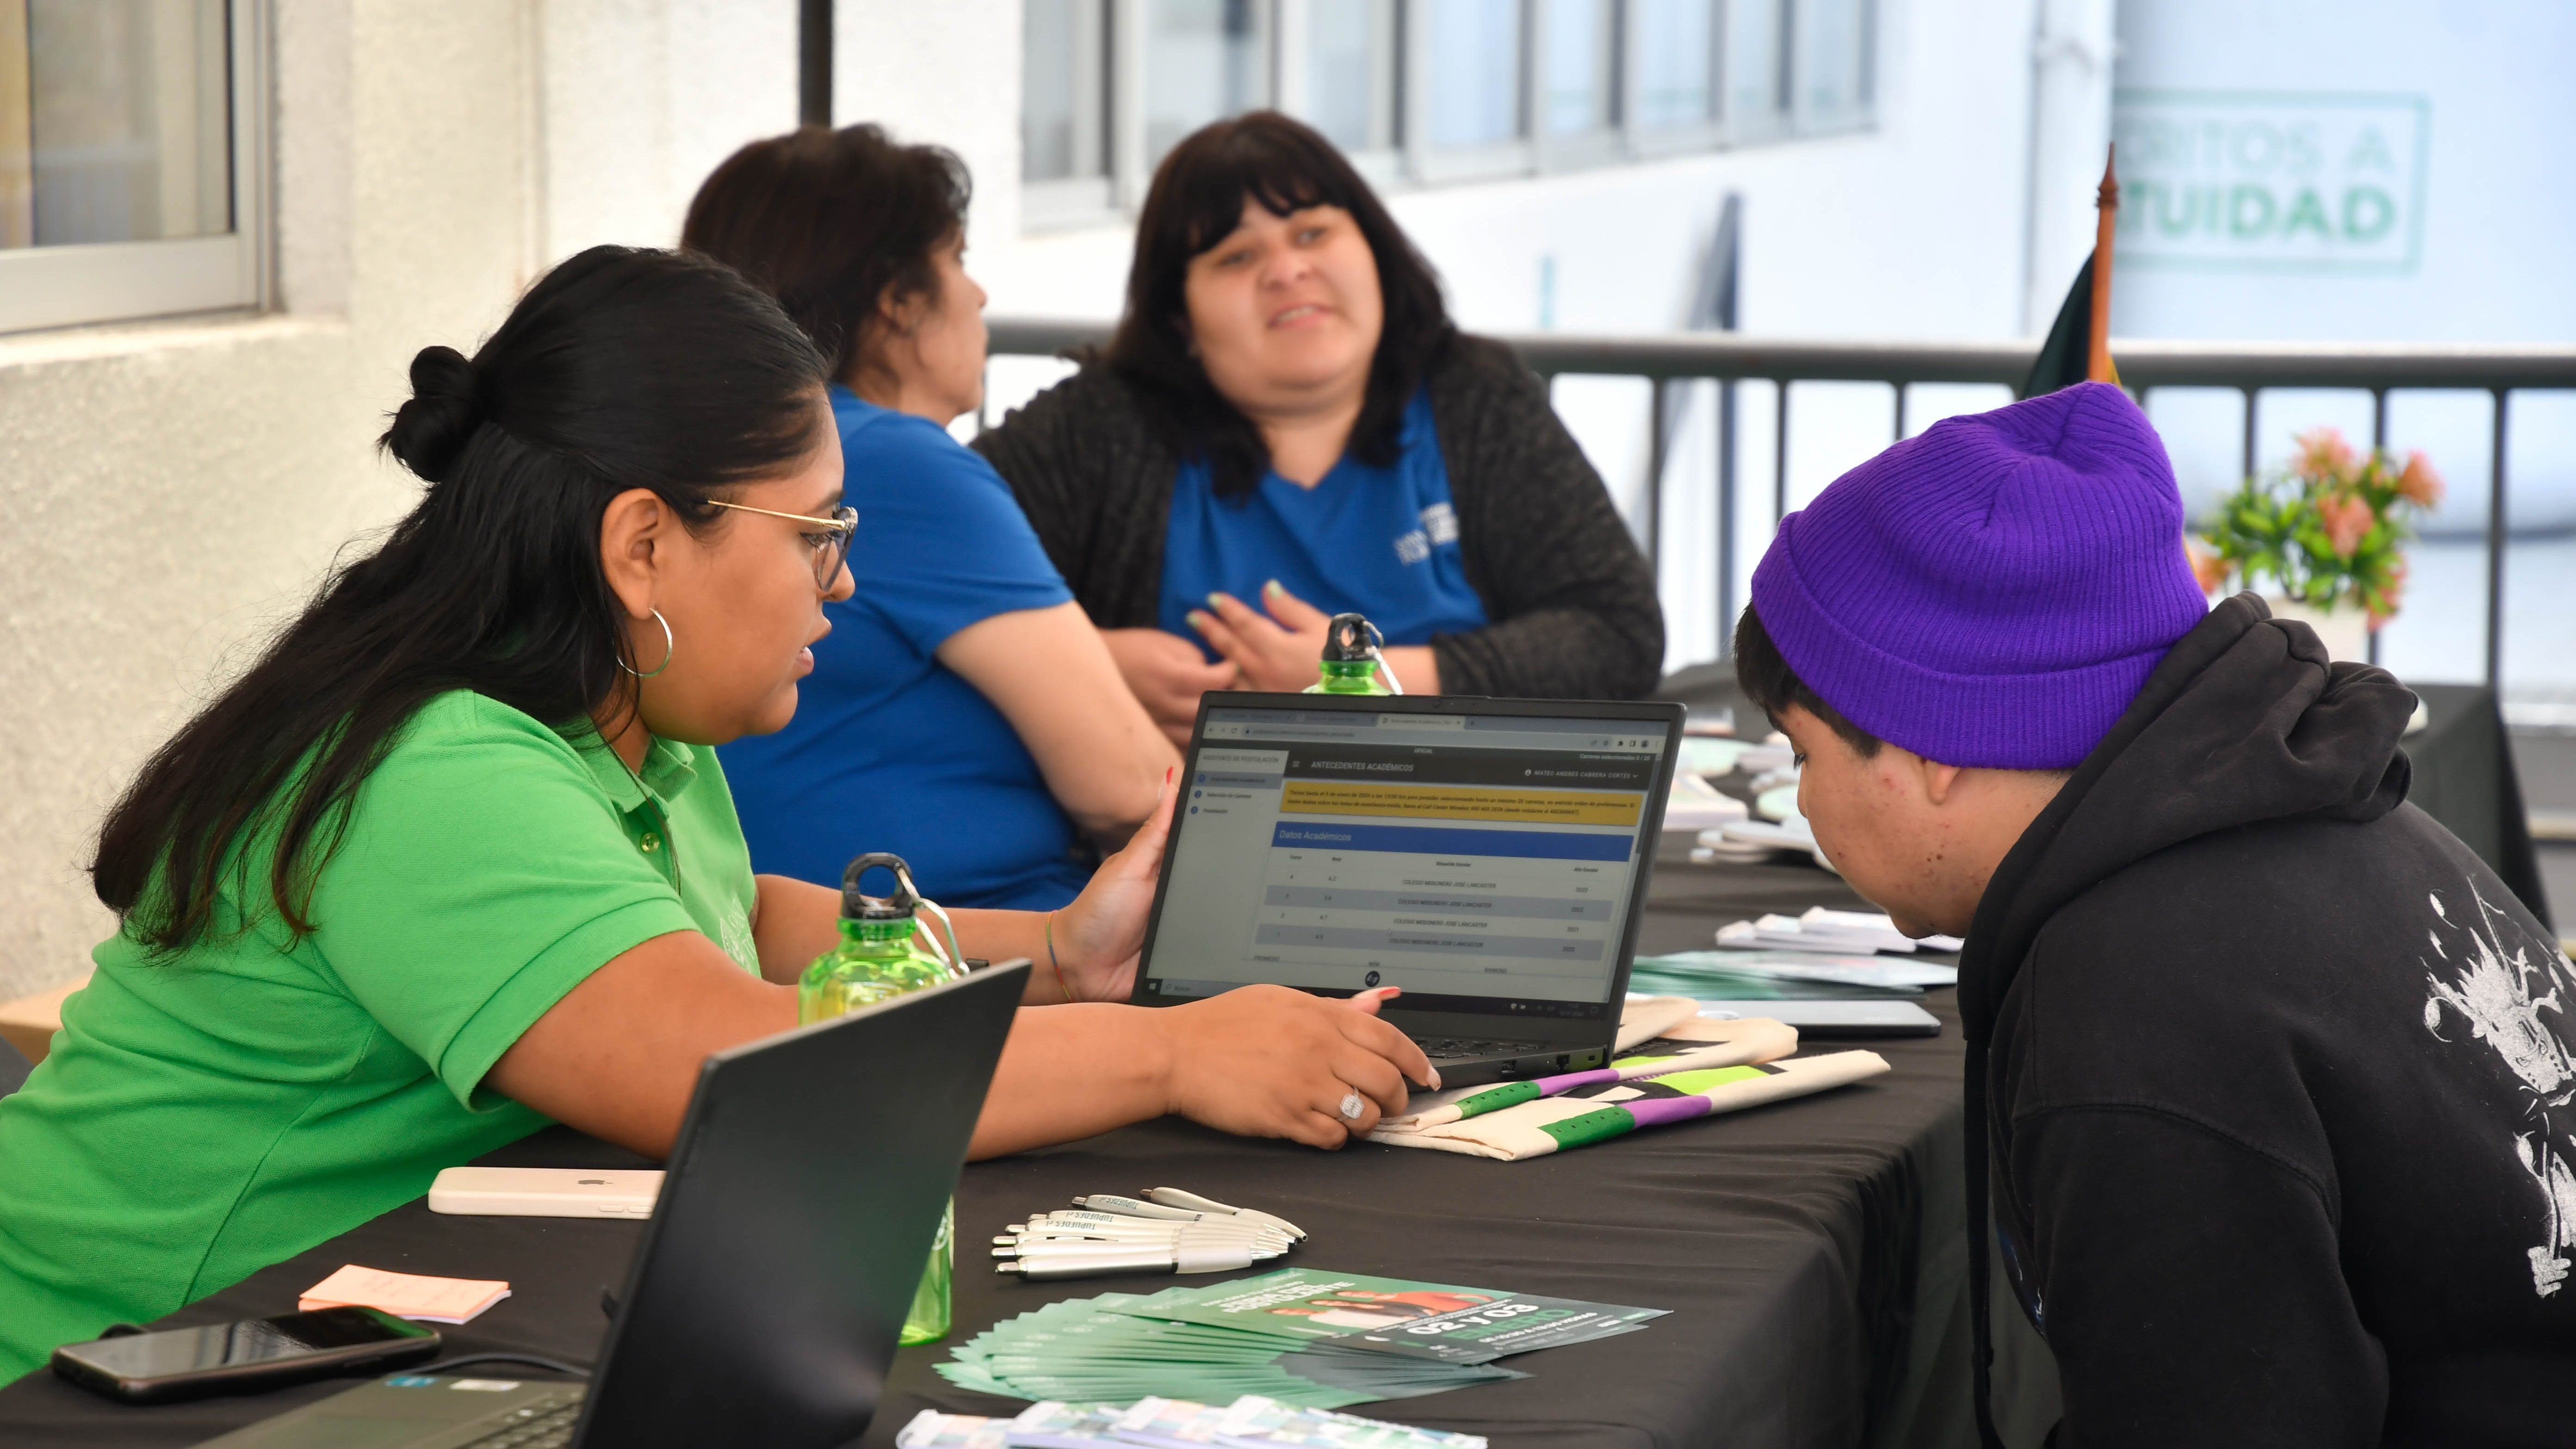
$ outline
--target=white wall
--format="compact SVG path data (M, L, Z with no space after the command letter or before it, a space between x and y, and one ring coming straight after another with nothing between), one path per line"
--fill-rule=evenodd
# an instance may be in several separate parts
M792 0L547 0L542 9L544 165L536 183L545 223L544 252L553 261L600 242L669 247L678 237L689 201L708 172L745 142L791 130L798 121L797 12Z
M76 976L111 925L80 872L99 815L151 747L308 592L344 540L399 513L413 496L402 474L373 457L371 439L403 396L410 353L431 340L471 347L528 277L535 253L528 211L532 84L529 12L520 0L449 0L435 7L390 0L283 0L277 14L277 195L283 313L0 337L0 478L13 522L0 533L0 593L11 683L0 704L0 997Z
M835 22L834 122L840 126L869 120L885 124L900 141L937 143L956 151L970 169L976 188L969 221L969 258L976 262L1010 246L1019 232L1021 0L837 0Z

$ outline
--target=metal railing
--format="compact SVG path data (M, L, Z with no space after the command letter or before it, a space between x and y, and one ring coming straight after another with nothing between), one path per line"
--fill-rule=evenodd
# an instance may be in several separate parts
M1674 383L1718 382L1714 488L1718 523L1715 602L1721 651L1731 631L1739 501L1734 382L1775 383L1771 517L1776 522L1788 504L1790 384L1814 381L1877 382L1894 390L1894 440L1906 435L1908 389L1919 384L2020 385L2033 365L2038 341L1931 343L1764 338L1732 333L1597 336L1545 333L1497 335L1543 378L1576 375L1642 378L1651 384L1647 478L1640 532L1650 560L1660 557L1669 454L1678 412L1671 405ZM2112 349L2123 383L2143 403L2156 388L2232 389L2243 395L2242 472L2250 477L2257 467L2257 394L2274 388L2365 390L2373 396L2373 446L2386 446L2390 391L2486 391L2493 401L2490 492L2484 535L2486 554L2486 680L2498 681L2502 663L2504 553L2509 519L2507 449L2511 394L2520 390L2576 390L2576 346L2545 344L2242 343L2115 339ZM1025 318L990 320L989 352L997 356L1051 356L1105 341L1109 323Z

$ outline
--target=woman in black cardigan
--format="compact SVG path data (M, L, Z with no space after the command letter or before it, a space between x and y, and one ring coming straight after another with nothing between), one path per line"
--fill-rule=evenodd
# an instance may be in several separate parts
M1160 167L1141 216L1125 316L1110 347L975 442L1013 489L1054 563L1109 643L1131 688L1165 727L1184 739L1204 689L1297 689L1314 682L1326 618L1352 608L1387 628L1389 666L1408 691L1535 697L1637 697L1656 683L1664 645L1653 578L1593 469L1552 411L1544 385L1501 345L1456 332L1431 272L1365 183L1321 135L1287 117L1265 111L1213 124L1181 143Z

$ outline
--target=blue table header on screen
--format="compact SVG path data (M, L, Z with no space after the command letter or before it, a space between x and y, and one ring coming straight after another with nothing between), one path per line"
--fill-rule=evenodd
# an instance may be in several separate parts
M973 685L938 662L935 651L955 632L1002 613L1049 607L1072 599L1003 481L984 460L929 420L876 407L835 385L830 394L844 449L846 499L860 514L851 558L854 598L825 608L833 630L813 648L817 667L801 684L797 715L779 735L745 738L720 750L756 870L837 886L847 861L868 850L905 856L924 892L946 904L1045 909L1068 903L1091 873L1074 826L1051 796L1036 763L1009 722Z
M1482 601L1466 580L1446 468L1427 393L1418 393L1405 412L1396 461L1376 467L1346 455L1310 490L1267 471L1254 495L1238 504L1216 499L1205 459L1184 461L1176 478L1169 517L1157 624L1168 632L1199 641L1187 622L1188 611L1205 608L1209 593L1223 590L1258 610L1261 588L1271 579L1327 614L1359 611L1377 625L1389 645L1425 645L1436 635L1481 629L1489 622Z

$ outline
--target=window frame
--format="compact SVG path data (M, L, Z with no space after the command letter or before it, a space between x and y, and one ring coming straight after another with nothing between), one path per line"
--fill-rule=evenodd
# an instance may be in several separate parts
M1607 0L1611 123L1594 131L1556 137L1545 127L1546 57L1539 51L1551 0L1511 0L1520 30L1516 137L1476 146L1440 147L1430 143L1429 78L1431 11L1429 0L1376 0L1391 9L1380 103L1388 106L1391 145L1349 154L1356 169L1374 185L1392 191L1556 174L1877 130L1879 123L1883 0L1857 0L1857 102L1847 115L1812 113L1802 95L1801 15L1814 0L1709 0L1711 105L1704 121L1649 128L1638 119L1643 73L1632 0ZM1103 49L1109 132L1107 176L1023 183L1023 225L1031 231L1113 223L1140 210L1150 180L1145 135L1145 0L1106 0L1110 36ZM1261 0L1272 103L1292 115L1308 115L1308 0ZM1759 116L1738 116L1733 105L1731 40L1736 10L1746 5L1771 9L1777 18L1768 62L1786 102Z
M1097 128L1097 137L1085 136L1080 119L1076 121L1076 148L1091 154L1093 169L1062 177L1031 179L1026 172L1026 59L1023 53L1021 196L1022 226L1032 229L1089 224L1115 208L1115 95L1109 83L1116 72L1114 49L1121 28L1117 0L1089 0L1098 7L1099 33L1088 42L1099 50L1096 58L1099 70L1086 81L1077 79L1073 100L1077 111L1091 111L1088 124ZM1083 140L1096 140L1096 146L1081 146Z
M270 204L270 0L229 0L227 8L232 231L210 236L0 249L0 335L212 312L265 310L273 305L273 210Z
M1746 0L1718 0L1710 5L1708 72L1709 96L1705 114L1693 124L1650 127L1641 120L1644 83L1643 47L1635 43L1631 7L1622 4L1622 83L1626 93L1621 133L1629 161L1656 160L1731 148L1738 141L1728 123L1726 84L1726 30L1733 6Z
M1634 92L1630 8L1623 0L1600 0L1597 42L1606 48L1594 79L1604 87L1605 123L1584 131L1555 133L1547 113L1550 78L1549 54L1542 41L1551 31L1549 10L1570 0L1533 0L1524 7L1526 92L1523 109L1538 172L1573 171L1632 160L1629 132L1632 125Z

